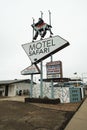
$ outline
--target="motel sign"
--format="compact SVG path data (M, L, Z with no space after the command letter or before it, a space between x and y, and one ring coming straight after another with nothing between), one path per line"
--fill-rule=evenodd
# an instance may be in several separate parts
M41 40L28 43L22 45L23 48L30 59L32 63L37 63L41 61L42 60L43 60L53 54L68 46L69 44L70 43L61 37L57 35L58 36L51 37Z

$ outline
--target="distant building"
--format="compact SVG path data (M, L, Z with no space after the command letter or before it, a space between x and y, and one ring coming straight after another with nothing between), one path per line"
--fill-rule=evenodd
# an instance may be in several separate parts
M29 95L30 93L30 84L31 80L27 79L22 79L20 80L16 79L14 80L8 80L0 81L0 96L10 96L23 95Z

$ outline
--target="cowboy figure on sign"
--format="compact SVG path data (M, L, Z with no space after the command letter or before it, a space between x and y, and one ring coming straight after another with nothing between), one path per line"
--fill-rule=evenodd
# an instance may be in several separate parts
M45 34L46 35L48 29L50 33L50 36L53 35L52 31L51 30L52 26L47 24L47 23L44 22L42 18L39 18L38 22L36 23L34 23L30 26L32 26L35 32L35 34L33 38L33 40L36 40L39 34L41 37L41 39L44 38Z

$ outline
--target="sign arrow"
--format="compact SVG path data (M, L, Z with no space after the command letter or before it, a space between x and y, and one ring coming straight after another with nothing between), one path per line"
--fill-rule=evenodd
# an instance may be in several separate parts
M37 41L29 43L23 44L22 46L26 53L30 59L32 63L37 63L41 61L42 60L43 60L53 54L68 46L69 44L70 43L61 37L57 35L57 36L52 37Z
M40 74L40 71L37 65L35 64L34 64L30 66L21 71L21 74L24 75L39 74Z

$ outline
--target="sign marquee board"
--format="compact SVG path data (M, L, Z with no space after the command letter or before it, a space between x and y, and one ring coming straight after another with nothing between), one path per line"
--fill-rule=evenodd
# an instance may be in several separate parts
M21 72L22 75L27 75L36 74L40 74L40 71L37 65L35 64L32 65L26 68L22 71Z
M58 36L51 37L41 40L29 43L23 44L22 46L26 53L30 59L32 63L37 63L41 61L42 60L43 60L53 54L59 51L69 45L69 42L57 35Z
M63 76L62 71L62 62L60 61L51 61L53 62L48 62L46 65L47 74L47 78L62 78L62 74Z

